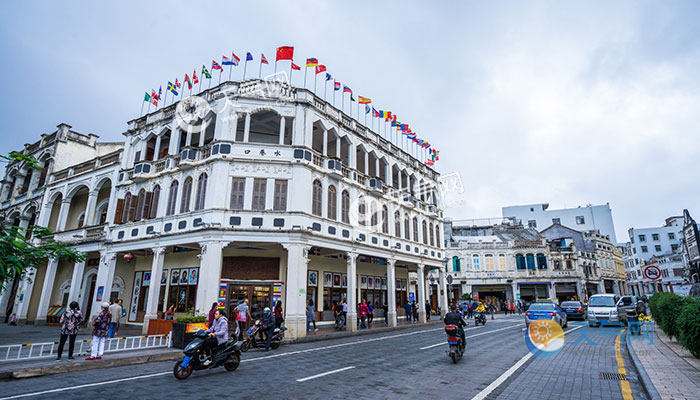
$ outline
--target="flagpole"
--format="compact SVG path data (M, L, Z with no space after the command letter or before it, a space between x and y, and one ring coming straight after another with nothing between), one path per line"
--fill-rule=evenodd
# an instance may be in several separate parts
M199 80L199 85L198 92L201 92L202 82L202 81L204 78L204 76L202 76Z
M324 101L326 101L327 88L328 80L326 80L324 84Z
M307 76L308 66L306 66L305 69L304 76L304 80L303 87L306 89Z
M263 79L261 77L262 61L262 56L261 59L259 67L259 80Z
M146 114L149 114L150 112L151 101L150 100L148 105Z
M289 85L292 86L292 75L293 65L293 61L290 61L290 66L289 81Z
M316 86L317 78L317 74L315 74L314 77L314 93L316 93L317 85Z
M276 74L277 66L278 61L277 60L275 61L274 74Z
M221 81L221 76L223 72L223 71L222 67L220 70L219 68L220 74L218 82L218 85L220 85Z
M334 82L333 97L333 106L336 107L336 95L335 84Z
M143 107L144 101L142 101L140 112L140 115L138 116L142 116L143 114Z
M243 74L242 81L246 81L245 80L247 65L248 60L247 59L247 53L246 55L246 59L244 63L244 69Z
M165 98L163 104L163 109L166 105L167 107L167 99L169 90L166 89L166 93Z
M344 110L344 93L345 92L341 93L341 110L344 114L345 111Z
M232 68L233 64L230 64L229 67L229 75L228 80L231 81Z

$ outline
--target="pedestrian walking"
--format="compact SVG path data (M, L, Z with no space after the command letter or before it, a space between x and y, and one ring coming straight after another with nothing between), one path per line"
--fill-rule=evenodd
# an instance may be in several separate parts
M368 307L366 299L363 299L361 303L358 306L358 316L360 320L360 328L362 329L366 329L367 327L366 323L368 312Z
M415 301L414 303L413 301L412 306L413 321L416 323L419 321L418 307Z
M386 326L389 326L388 313L388 306L387 304L383 304L382 306L382 310L384 315L384 319Z
M60 329L60 337L57 355L57 360L61 359L65 343L68 339L68 359L74 359L73 355L76 337L83 318L77 302L74 301L69 304L69 309L64 312L60 319L61 328Z
M249 322L252 318L250 314L248 303L248 299L244 299L241 303L236 306L235 311L235 321L237 322L239 329L239 340L242 340L245 332L247 331Z
M367 304L368 310L367 318L368 324L368 328L371 327L372 321L373 323L374 313L374 307L371 302Z
M314 303L312 299L309 299L307 304L306 311L307 332L311 331L313 325L313 330L314 332L318 331L317 327L316 326L316 321Z
M404 303L404 308L406 319L407 322L410 323L412 322L413 313L412 312L412 307L411 305L407 300L405 304Z
M347 323L347 317L348 309L347 300L345 299L344 298L341 306L342 314L341 319L342 317L342 327L345 327Z
M118 321L117 326L115 333L116 336L118 336L120 329L122 319L123 320L125 320L126 316L126 310L123 304L123 299L118 299L118 303L121 308L120 317Z
M213 322L214 324L216 312L218 308L218 304L217 302L213 302L211 307L208 313L207 326L212 328Z
M122 312L122 308L119 303L117 298L113 303L108 306L111 317L108 328L108 337L113 338L117 332L119 320Z
M431 317L431 309L430 302L426 300L425 305L426 319L429 321Z
M88 360L92 360L101 359L104 352L104 349L107 338L110 325L110 321L112 321L112 316L109 310L111 305L107 302L101 304L101 312L95 317L93 321L92 344L91 355L85 359Z
M282 303L281 300L278 300L275 305L273 311L274 316L275 320L275 326L276 328L280 328L284 322L283 313ZM251 318L252 320L252 315Z

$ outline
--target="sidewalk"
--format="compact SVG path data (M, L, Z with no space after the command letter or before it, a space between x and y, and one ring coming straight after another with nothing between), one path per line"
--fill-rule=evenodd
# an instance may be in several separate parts
M693 356L676 342L670 340L664 333L657 329L657 331L645 333L640 336L633 336L627 333L627 345L635 365L639 371L641 380L652 399L695 400L700 399L700 361Z
M12 345L22 343L32 343L55 342L59 340L59 326L35 325L21 325L13 326L6 324L0 324L0 345ZM143 329L139 326L126 326L122 325L119 330L118 336L140 336ZM80 329L76 340L87 339L91 338L92 328L85 327Z

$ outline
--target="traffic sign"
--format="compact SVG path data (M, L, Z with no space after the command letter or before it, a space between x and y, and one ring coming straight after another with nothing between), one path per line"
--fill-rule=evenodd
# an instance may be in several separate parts
M643 273L644 277L650 280L656 280L660 278L661 276L661 271L657 266L653 265L650 265L644 268Z

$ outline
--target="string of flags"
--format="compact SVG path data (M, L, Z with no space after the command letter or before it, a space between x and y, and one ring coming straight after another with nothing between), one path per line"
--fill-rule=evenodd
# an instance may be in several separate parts
M376 109L371 98L359 95L355 98L353 91L348 85L337 80L329 73L326 65L319 63L317 58L309 57L304 64L304 89L307 84L307 72L310 67L313 73L314 87L314 93L317 88L317 77L321 74L325 100L328 83L332 85L333 102L335 106L336 91L341 93L341 110L344 110L345 93L349 93L350 103L356 102L358 121L360 112L360 105L364 105L365 125L369 115L372 119L372 126L375 119L379 121L378 126L382 121L394 131L427 153L425 164L432 167L440 158L440 153L428 140L421 137L406 123L399 120L396 114L386 110ZM203 64L198 77L196 67L191 74L185 73L181 83L177 77L173 82L168 79L166 87L165 96L163 100L163 86L159 86L158 92L153 89L145 92L141 108L141 114L143 114L143 105L148 104L147 114L152 106L157 107L160 102L167 103L168 93L172 94L173 98L184 94L187 89L191 95L195 85L199 85L198 90L201 91L202 81L207 78L210 89L214 71L219 71L219 84L225 67L229 68L228 80L231 80L232 68L240 66L241 58L232 51L230 55L226 54L222 55L220 63L213 58L209 69ZM277 64L281 61L289 61L289 81L293 71L300 71L302 67L294 63L294 46L281 46L276 49L275 56L275 74L277 70ZM243 76L242 81L246 79L248 61L256 61L252 52L246 52L243 64ZM262 66L270 63L264 54L260 53L258 73L258 79L262 79ZM389 133L385 125L385 133Z

